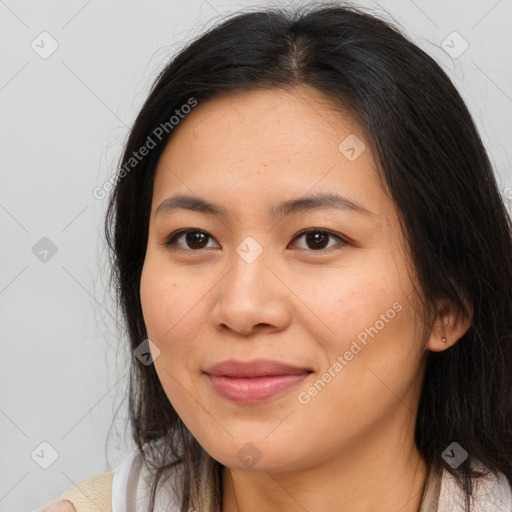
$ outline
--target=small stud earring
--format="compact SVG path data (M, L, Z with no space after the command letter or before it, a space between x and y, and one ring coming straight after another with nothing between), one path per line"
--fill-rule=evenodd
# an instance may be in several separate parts
M444 335L442 338L443 343L444 342L446 342L446 338Z

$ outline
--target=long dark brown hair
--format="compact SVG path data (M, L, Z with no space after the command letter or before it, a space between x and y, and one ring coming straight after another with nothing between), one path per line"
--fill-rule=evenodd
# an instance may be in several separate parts
M155 170L162 151L172 134L171 116L192 100L202 103L221 93L259 88L285 88L308 84L353 115L362 126L377 162L379 176L392 196L411 252L426 316L438 299L445 298L467 315L463 298L474 309L470 328L459 341L446 351L429 353L416 422L415 443L430 470L438 472L445 468L457 478L466 495L466 508L469 512L474 474L469 460L478 459L494 473L503 472L512 483L512 251L511 222L497 186L492 165L466 105L447 75L429 55L412 43L396 24L348 3L323 2L292 10L277 8L236 13L203 34L177 54L160 73L129 134L120 163L118 178L110 196L105 223L106 238L111 252L112 282L117 294L132 352L147 338L140 302L139 288L147 241ZM157 470L151 491L151 511L158 483L171 464L178 468L182 512L192 507L202 512L220 512L222 465L210 457L188 431L166 396L153 365L144 365L134 356L130 373L129 408L133 438L141 452L154 441L163 440L174 461ZM471 455L456 470L444 462L442 452L455 440ZM156 144L135 164L133 156L150 138Z

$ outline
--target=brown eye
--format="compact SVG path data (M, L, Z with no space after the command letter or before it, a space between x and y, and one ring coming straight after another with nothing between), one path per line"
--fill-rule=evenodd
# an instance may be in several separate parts
M185 234L185 239L187 244L192 248L197 248L202 249L206 246L204 245L207 240L208 235L201 232L190 232Z
M293 239L296 240L305 237L307 247L304 249L310 249L314 251L320 251L334 246L327 247L330 238L335 238L341 241L341 245L346 245L348 242L341 237L328 230L322 229L311 229L301 233Z
M205 232L201 230L195 229L186 229L178 232L174 234L166 241L164 245L171 247L178 245L179 249L178 250L182 249L199 250L207 248L205 244L210 237L210 235ZM184 238L186 246L184 248L182 244L177 244L177 240Z

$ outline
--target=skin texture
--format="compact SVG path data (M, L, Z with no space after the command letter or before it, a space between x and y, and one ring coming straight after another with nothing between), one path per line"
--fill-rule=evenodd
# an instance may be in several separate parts
M415 418L428 350L444 350L461 337L470 325L457 317L447 304L438 304L439 314L425 328L417 301L415 278L392 200L380 185L369 145L353 162L337 147L352 133L364 142L366 137L354 119L338 110L316 90L303 86L287 90L257 90L225 94L197 106L179 125L161 156L156 172L148 241L140 288L142 306L149 339L161 350L154 364L168 398L194 436L210 455L227 467L224 471L223 512L280 510L417 512L426 477L426 466L413 443ZM232 358L245 361L264 357L313 370L297 387L259 404L239 405L217 395L203 371L212 364ZM274 203L313 194L337 192L368 209L372 215L334 209L309 211L273 219L266 210ZM379 329L341 369L306 403L299 402L299 393L307 392L350 348L359 335L394 308L401 309ZM167 197L181 193L220 203L229 213L226 218L182 209L154 216L157 206ZM180 236L173 247L163 245L172 233L183 228L201 229L209 235L203 242ZM236 250L249 235L262 247L262 253L250 264ZM319 249L298 232L311 228L323 228L333 232ZM251 466L237 453L247 449L258 461Z
M66 500L60 500L45 510L44 512L76 512L74 507L72 503L70 501Z

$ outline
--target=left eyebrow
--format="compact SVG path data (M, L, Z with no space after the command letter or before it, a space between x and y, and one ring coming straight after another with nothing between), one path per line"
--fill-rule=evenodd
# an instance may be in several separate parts
M359 213L370 216L375 216L375 214L356 202L350 199L340 195L332 193L318 194L287 200L270 207L267 213L273 218L286 216L314 210L325 209L335 209ZM184 195L177 195L168 198L161 202L155 211L155 216L165 212L170 212L180 209L184 209L206 214L224 217L230 216L226 207L199 197Z
M335 209L359 213L371 216L376 215L358 203L350 199L340 195L332 193L326 194L318 194L306 196L300 198L288 200L280 203L272 207L268 213L273 217L283 217L292 214L297 214L306 211L310 211L320 209Z

